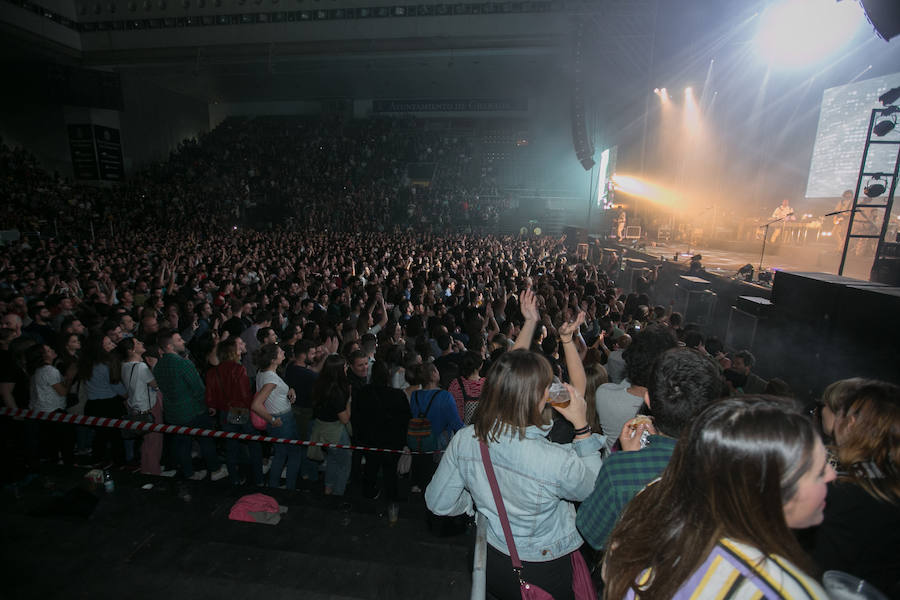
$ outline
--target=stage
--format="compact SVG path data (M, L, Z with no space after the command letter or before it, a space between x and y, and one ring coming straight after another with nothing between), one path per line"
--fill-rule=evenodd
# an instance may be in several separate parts
M629 250L635 250L659 260L672 261L688 265L693 255L701 254L703 268L709 273L724 277L733 277L742 266L749 264L754 268L754 281L759 270L763 242L730 242L721 240L691 245L681 242L639 242L635 244L624 243L615 245ZM799 245L767 243L762 261L762 271L810 271L833 274L838 273L842 253L832 245L821 244ZM875 252L858 256L851 250L848 254L843 275L868 281Z

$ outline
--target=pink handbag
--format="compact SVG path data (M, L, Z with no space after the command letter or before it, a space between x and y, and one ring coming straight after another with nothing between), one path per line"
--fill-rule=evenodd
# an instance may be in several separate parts
M509 550L514 572L519 580L522 600L553 600L553 596L540 587L525 581L522 577L522 570L523 566L518 556L507 515L486 443L482 441L480 447L484 467L492 492L504 532L505 539ZM576 600L596 600L597 596L587 564L579 550L575 550L570 555L572 565L573 581L573 589Z
M250 412L251 424L258 430L265 431L267 427L268 423L261 417L251 410Z

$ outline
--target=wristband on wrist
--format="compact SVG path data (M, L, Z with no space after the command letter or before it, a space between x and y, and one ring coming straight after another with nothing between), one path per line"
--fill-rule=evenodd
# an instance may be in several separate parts
M568 340L560 338L561 342L564 344L573 342L573 338L570 337Z
M585 425L585 426L579 429L575 429L574 431L574 435L577 436L591 433L592 431L590 425Z

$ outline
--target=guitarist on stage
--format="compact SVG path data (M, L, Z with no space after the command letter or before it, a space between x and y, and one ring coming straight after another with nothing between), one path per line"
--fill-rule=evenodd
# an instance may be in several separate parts
M833 216L833 228L831 234L837 244L838 251L843 251L844 242L846 237L849 212L843 212ZM853 190L845 190L841 198L835 207L835 212L842 211L848 211L852 208L853 198Z

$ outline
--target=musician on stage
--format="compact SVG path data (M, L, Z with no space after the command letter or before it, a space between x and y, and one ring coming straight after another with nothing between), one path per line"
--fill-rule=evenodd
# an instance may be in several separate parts
M617 234L617 241L621 242L624 238L625 231L627 219L626 213L624 209L620 207L616 218Z
M853 202L853 191L848 189L844 191L841 198L836 205L834 211L840 213L833 216L833 228L831 234L837 245L838 251L843 251L843 248L847 232L847 224L849 221L849 217Z
M772 213L772 219L782 219L779 225L775 225L770 241L772 243L776 242L779 236L783 234L785 228L786 222L796 220L793 216L794 212L792 208L790 207L788 199L784 199L781 204Z

